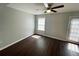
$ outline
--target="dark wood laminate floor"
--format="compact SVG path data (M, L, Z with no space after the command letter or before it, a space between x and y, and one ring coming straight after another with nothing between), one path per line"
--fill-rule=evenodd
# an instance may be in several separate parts
M79 46L77 45L65 42L50 38L42 36L37 35L33 35L35 36L32 36L21 41L5 49L1 51L0 50L0 55L3 56L78 56L79 54Z

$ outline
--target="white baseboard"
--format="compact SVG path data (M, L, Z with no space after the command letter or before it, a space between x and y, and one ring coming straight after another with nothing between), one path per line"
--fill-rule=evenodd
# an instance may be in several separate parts
M46 35L45 36L52 38L56 38L58 40L65 41L70 43L79 44L79 42L77 42L70 40L60 38L52 36Z
M1 48L0 47L0 51L6 48L7 48L12 45L17 43L26 38L33 35L33 34L26 37L20 39L12 43L5 46ZM58 40L64 41L68 41L70 40L68 40L55 37L47 35L42 35L45 36L52 38L56 38ZM77 42L75 42L71 41L69 42L75 43ZM41 34L40 33L40 35L41 35Z
M64 41L76 44L79 44L79 42L77 42L69 40L56 37L44 34L39 34L47 37L58 39L56 40L59 40Z
M58 40L67 41L66 39L59 38L54 36L44 35L45 36L52 38L54 38Z
M12 43L5 46L1 48L0 47L0 51L11 46L11 45L15 44L28 37L33 35L34 34L30 35L26 37L20 39Z
M67 39L63 39L58 37L53 36L42 33L38 32L39 33L35 33L41 35L48 37L53 38L64 41L69 41Z

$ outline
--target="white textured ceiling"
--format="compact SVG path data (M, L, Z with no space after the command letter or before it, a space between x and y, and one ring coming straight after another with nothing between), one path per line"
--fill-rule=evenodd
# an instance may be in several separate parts
M43 3L11 3L6 6L17 9L23 11L33 14L37 15L38 14L43 14L45 9L45 7ZM58 3L54 3L52 7L56 6L57 5L62 5L63 4L64 6L64 8L54 9L57 10L58 13L69 12L79 11L79 3Z

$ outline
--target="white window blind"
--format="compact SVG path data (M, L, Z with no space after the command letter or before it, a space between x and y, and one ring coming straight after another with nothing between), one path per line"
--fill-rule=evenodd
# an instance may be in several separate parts
M77 18L73 18L71 21L70 30L69 39L75 41L79 42L79 19Z
M39 19L38 17L38 28L36 29L43 31L45 31L45 18L44 17L40 17Z

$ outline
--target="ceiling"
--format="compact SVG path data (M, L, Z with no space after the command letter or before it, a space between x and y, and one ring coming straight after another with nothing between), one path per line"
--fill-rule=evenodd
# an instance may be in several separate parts
M7 5L9 7L14 8L18 10L24 11L35 15L42 14L44 14L45 7L43 3L11 3L7 4L4 5ZM63 5L62 4L64 5L64 8L54 9L58 12L57 13L70 12L79 11L79 3L58 3L54 3L52 7L59 5Z

